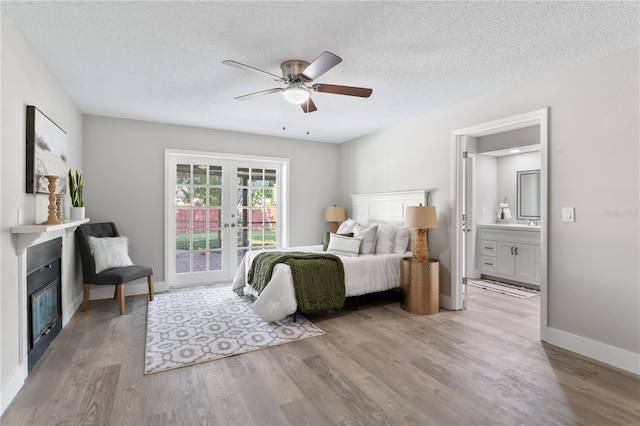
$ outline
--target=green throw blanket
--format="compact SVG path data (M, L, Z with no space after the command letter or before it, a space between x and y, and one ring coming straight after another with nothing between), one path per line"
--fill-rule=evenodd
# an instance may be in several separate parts
M271 278L275 264L284 263L290 267L298 306L301 311L310 311L319 309L342 308L345 298L344 268L340 259L335 255L320 253L286 252L266 252L258 255L253 261L248 274L248 283L260 294Z

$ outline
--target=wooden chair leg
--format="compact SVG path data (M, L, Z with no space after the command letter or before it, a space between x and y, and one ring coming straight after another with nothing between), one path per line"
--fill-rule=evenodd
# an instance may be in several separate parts
M90 290L90 284L84 284L83 297L83 301L81 307L81 311L85 312L88 306Z
M123 284L120 284L116 286L118 295L119 303L120 315L123 315L125 311L125 294Z
M118 286L116 285L114 289L114 294L113 298L114 300L118 298Z
M148 285L149 301L153 301L154 300L153 283L153 275L149 275L148 278Z

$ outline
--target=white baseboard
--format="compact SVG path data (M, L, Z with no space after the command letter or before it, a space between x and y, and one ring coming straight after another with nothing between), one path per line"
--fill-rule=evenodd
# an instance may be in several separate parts
M115 288L111 285L101 286L92 285L90 289L90 300L107 299L113 298ZM125 296L148 294L148 286L146 280L138 282L130 283L125 284L124 288L125 290ZM166 282L162 281L153 283L154 293L159 293L169 290Z
M546 342L562 348L613 366L640 375L640 354L629 351L576 335L561 330L548 327L546 335Z
M452 307L450 296L448 296L441 294L440 293L439 298L440 307L451 310L451 305Z
M2 385L0 389L0 414L1 416L18 393L22 387L26 378L27 377L23 377L23 367L19 364L14 370L8 378Z

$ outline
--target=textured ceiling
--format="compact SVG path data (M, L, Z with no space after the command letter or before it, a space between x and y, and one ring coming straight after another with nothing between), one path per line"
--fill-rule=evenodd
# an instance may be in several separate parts
M545 75L639 44L639 2L378 2L185 2L16 2L2 1L2 7L84 113L338 143L386 128L417 115ZM366 99L320 93L312 95L319 110L308 115L276 94L240 101L233 97L278 86L269 76L224 66L221 61L231 59L280 75L279 63L289 59L314 60L324 49L343 57L343 62L316 80L321 83L373 87L373 95Z

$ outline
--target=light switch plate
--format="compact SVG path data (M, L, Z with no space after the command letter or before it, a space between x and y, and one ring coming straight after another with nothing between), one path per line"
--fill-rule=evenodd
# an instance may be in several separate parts
M563 222L575 222L575 208L573 207L563 207L562 212L562 216Z

